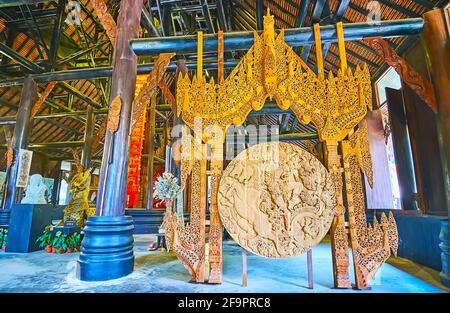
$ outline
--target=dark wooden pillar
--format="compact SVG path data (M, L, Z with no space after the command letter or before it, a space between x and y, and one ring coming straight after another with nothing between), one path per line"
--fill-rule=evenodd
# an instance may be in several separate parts
M407 119L409 135L411 142L418 193L418 204L421 210L429 214L436 214L438 215L447 214L442 164L441 165L436 122L436 115L411 88L407 86L403 86L403 93Z
M386 88L386 94L390 119L391 134L393 142L400 193L403 210L417 210L417 204L415 200L416 188L414 170L406 118L402 93L401 91L389 88Z
M16 182L19 174L18 171L19 162L18 157L20 149L26 149L28 145L32 126L32 121L30 121L30 116L32 108L38 97L37 90L37 86L31 76L25 78L22 90L21 97L16 120L12 142L12 146L14 150L14 161L10 171L10 175L7 182L6 191L5 209L10 210L14 203L20 201L22 188L16 188Z
M76 273L79 280L92 281L100 281L114 279L130 274L134 268L133 236L134 224L131 216L125 216L126 195L131 111L135 90L137 67L137 57L130 48L129 41L138 35L138 31L143 3L143 0L122 0L119 13L113 61L113 72L110 98L114 105L110 109L108 116L108 122L115 121L107 128L99 184L96 216L90 216L86 222L82 244L82 250L80 254ZM119 111L117 107L117 103L121 103ZM120 98L120 102L116 101Z
M123 0L121 4L117 30L116 41L113 60L113 75L112 77L110 98L112 102L118 95L121 100L121 108L119 118L119 123L117 131L113 134L109 131L106 132L102 164L99 183L97 207L97 216L123 216L125 212L127 176L129 149L129 139L131 112L135 91L137 68L137 57L130 48L129 41L138 35L139 26L143 1L129 0ZM108 114L108 119L111 119L111 114Z
M437 120L438 124L438 140L444 179L444 185L446 200L446 208L449 219L442 222L441 226L440 241L442 268L440 278L443 284L450 288L450 179L449 175L450 157L450 24L450 8L445 9L438 9L430 11L424 14L424 19L425 23L422 37L427 54L427 61L431 74L436 95L438 116Z
M449 175L450 157L450 47L449 45L450 41L449 36L450 26L448 25L449 9L435 9L424 14L425 23L422 38L427 54L427 60L436 94L438 114L438 133L441 156L441 161L443 169L447 210L450 217L450 179Z
M153 180L154 158L154 152L155 130L155 125L156 103L156 97L152 97L150 107L149 117L148 121L150 129L149 134L148 141L149 139L148 146L147 173L147 183L146 204L146 210L153 210Z
M88 169L90 165L92 154L92 150L91 150L93 138L95 127L95 116L93 113L93 107L89 106L87 111L86 118L86 122L84 136L84 142L81 160L81 164L82 164L84 170Z

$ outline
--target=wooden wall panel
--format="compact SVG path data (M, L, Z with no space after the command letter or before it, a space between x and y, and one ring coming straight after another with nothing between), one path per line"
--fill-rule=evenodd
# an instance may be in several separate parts
M413 153L418 191L423 198L423 208L426 213L447 215L442 165L440 160L436 121L435 115L431 110L409 87L405 86L403 90L405 106L408 123L408 127Z
M368 128L369 139L374 176L374 181L373 188L370 188L366 177L365 186L366 190L367 206L368 209L393 209L393 204L392 187L391 183L385 144L384 130L382 122L382 112L379 110L375 110L368 113L366 117Z
M386 88L386 93L390 119L391 133L394 149L401 200L403 209L408 210L413 210L417 209L415 198L416 189L413 162L412 158L406 119L403 97L401 90Z

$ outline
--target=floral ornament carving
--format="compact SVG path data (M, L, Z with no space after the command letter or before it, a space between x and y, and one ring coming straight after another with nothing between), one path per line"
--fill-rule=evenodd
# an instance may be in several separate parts
M234 240L247 250L264 257L275 258L284 258L297 255L305 252L320 242L329 230L334 216L334 210L336 203L334 183L326 168L311 154L295 145L281 142L268 142L259 144L241 152L226 168L221 179L218 194L218 207L222 223Z
M122 106L122 101L120 97L121 96L116 96L111 103L108 116L107 128L109 132L114 133L116 132L119 126L120 120L120 114Z
M381 266L392 253L396 256L398 244L398 237L397 226L391 211L388 218L382 212L380 225L375 215L373 225L368 226L366 221L364 193L361 176L361 170L365 173L368 178L369 183L373 183L372 170L366 123L361 123L359 129L346 140L342 144L344 159L345 183L346 186L350 234L356 285L356 288L363 289L367 287L373 277Z

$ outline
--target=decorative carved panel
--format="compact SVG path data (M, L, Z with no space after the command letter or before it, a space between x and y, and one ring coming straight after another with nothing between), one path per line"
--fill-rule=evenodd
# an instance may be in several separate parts
M206 203L206 157L199 157L194 160L191 175L191 205L190 220L189 224L185 225L182 219L179 219L175 212L166 212L165 220L166 230L166 237L168 248L172 250L182 262L191 275L192 280L200 283L205 281L205 225ZM205 146L199 146L199 153L206 155L206 150Z
M372 226L367 226L365 210L366 209L362 182L361 169L368 177L368 181L372 181L372 171L367 129L367 123L361 123L359 129L347 140L342 143L344 156L345 183L348 208L348 217L355 274L356 288L363 289L367 287L370 281L384 262L385 262L392 252L396 256L398 243L398 236L396 224L391 211L388 219L383 212L381 219L381 226L374 215L374 222Z
M231 125L241 125L252 110L260 110L267 99L274 100L281 109L291 109L302 124L312 123L316 126L320 140L326 144L327 166L336 185L335 192L336 206L334 210L335 217L331 231L335 288L350 288L348 269L349 264L347 235L345 229L343 198L342 193L342 176L341 157L338 153L338 146L372 108L372 92L370 75L367 65L351 70L347 65L342 23L338 23L336 27L341 68L335 77L332 73L326 78L324 74L319 25L314 25L314 36L316 43L316 53L319 75L315 74L285 42L283 30L276 34L274 27L274 20L269 11L264 18L264 30L261 35L254 33L254 44L227 78L217 84L213 80L207 81L202 74L202 38L200 32L198 43L198 66L197 73L192 80L186 75L180 74L177 85L177 112L190 128L194 128L194 117L201 117L203 130L212 125L217 125L224 131Z
M331 177L325 167L311 154L297 146L291 144L279 142L260 143L242 152L232 160L225 170L219 186L218 205L221 219L225 227L234 240L246 249L258 255L271 258L283 258L293 256L305 252L320 242L330 228L333 219L336 202L334 185Z

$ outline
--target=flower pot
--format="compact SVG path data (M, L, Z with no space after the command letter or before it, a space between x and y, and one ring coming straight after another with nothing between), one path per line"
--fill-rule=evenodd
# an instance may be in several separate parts
M52 251L52 247L48 246L46 246L44 250L45 250L46 253L51 253Z
M2 246L2 250L5 251L6 247L7 246Z
M63 254L67 251L65 249L59 249L59 254Z
M56 248L53 247L51 251L51 253L56 253Z
M67 253L72 253L73 252L73 248L67 248L67 252L66 250Z

